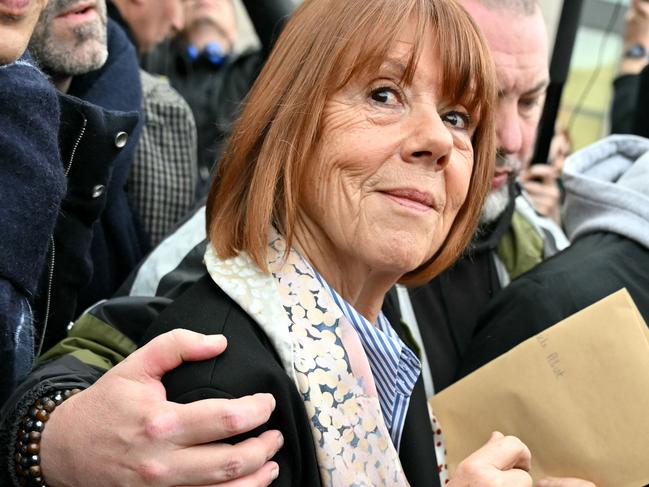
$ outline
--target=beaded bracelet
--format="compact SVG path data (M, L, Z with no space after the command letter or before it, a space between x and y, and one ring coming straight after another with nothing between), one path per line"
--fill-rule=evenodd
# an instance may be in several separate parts
M54 409L67 399L81 390L79 389L58 390L36 401L23 418L18 432L15 452L15 467L18 480L21 486L30 487L48 487L43 480L40 463L40 444L42 432Z

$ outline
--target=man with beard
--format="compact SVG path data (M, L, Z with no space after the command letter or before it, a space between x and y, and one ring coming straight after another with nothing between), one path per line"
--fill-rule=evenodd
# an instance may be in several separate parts
M397 294L403 318L415 335L414 339L422 345L423 375L428 395L441 390L454 382L458 363L473 336L478 317L494 296L514 278L530 269L569 244L563 233L553 221L540 215L534 205L552 199L554 208L558 206L558 190L551 167L525 168L531 157L549 78L547 36L542 15L534 0L464 0L463 4L483 31L493 55L499 83L499 95L496 117L498 151L492 189L485 203L476 237L464 257L425 286L408 290L398 287ZM517 178L530 193L522 192Z
M68 201L80 194L94 196L93 205L82 206L83 219L73 219L64 211L58 221L54 237L56 266L50 269L48 310L42 310L42 317L47 319L47 333L44 344L46 349L64 336L69 322L82 310L113 293L146 251L147 243L124 188L132 165L142 126L141 120L132 130L114 130L106 132L107 127L95 128L98 133L85 130L87 121L82 118L76 121L84 129L78 137L79 143L89 143L86 159L68 166ZM136 54L125 35L115 23L108 21L105 2L101 0L51 0L43 12L29 44L30 53L59 90L108 111L126 112L141 119L142 93ZM119 151L114 159L91 145L108 141Z
M137 55L117 23L108 19L106 1L52 0L43 13L30 43L30 48L37 60L60 90L108 109L127 111L144 111L144 126L138 139L139 132L128 137L122 133L120 143L126 145L115 163L107 190L107 205L101 217L101 224L95 226L90 257L92 279L89 285L79 296L78 304L68 301L65 307L53 306L53 325L45 343L48 347L63 337L69 319L92 303L110 296L137 263L149 246L159 240L193 204L195 181L196 136L193 118L184 100L164 81L149 76L138 68ZM150 24L137 24L144 34L137 35L137 39L154 39L170 33L166 20L154 30ZM60 272L78 274L76 266L61 266ZM72 316L65 315L66 321L57 319L67 308L76 313ZM63 290L60 284L53 288L60 298ZM156 34L145 34L150 29Z
M79 312L94 303L111 295L146 252L147 243L124 189L134 157L142 126L140 121L133 131L119 131L115 133L89 133L83 135L90 141L98 140L100 135L108 138L121 151L113 161L104 161L103 167L110 167L104 180L99 181L85 171L86 161L72 165L68 184L102 198L105 206L98 221L88 228L89 219L81 226L67 228L71 223L64 213L58 222L54 240L58 263L53 273L52 286L51 314L45 348L64 336L67 325ZM107 110L136 113L141 117L142 93L135 51L121 29L107 19L106 6L103 1L51 0L41 16L29 45L32 55L60 91Z

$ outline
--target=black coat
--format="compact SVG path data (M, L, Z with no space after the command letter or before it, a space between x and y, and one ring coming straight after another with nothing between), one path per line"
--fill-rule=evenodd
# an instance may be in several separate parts
M2 404L19 379L28 373L32 365L34 344L32 324L33 299L37 292L39 279L45 266L47 251L61 201L65 193L65 176L58 152L59 110L56 91L43 74L31 64L28 57L24 57L18 62L0 68L0 404Z
M163 377L168 399L183 403L208 398L234 398L261 392L272 393L277 402L276 408L267 424L232 441L257 435L268 429L278 429L284 434L285 443L274 459L280 465L280 476L272 485L299 487L320 485L320 478L311 429L301 396L285 371L271 343L253 319L249 316L216 285L209 276L205 275L178 298L156 320L145 335L144 341L176 328L187 328L205 334L223 333L228 339L228 349L215 359L199 362L185 363ZM440 484L434 451L433 434L426 404L421 377L415 387L406 418L401 444L400 456L405 473L412 487L428 487Z
M638 74L625 74L620 76L614 80L613 89L613 98L611 106L611 134L632 134L645 137L649 137L649 116L645 108L649 100L649 66L647 66Z
M579 238L569 247L515 280L496 297L479 320L476 334L458 367L458 376L462 377L509 350L518 344L584 308L622 288L627 289L645 320L649 323L649 249L631 240L613 233L592 233Z
M139 122L127 131L128 141L116 156L113 150L109 155L98 150L107 143L115 144L117 132L102 135L111 139L99 141L99 134L88 134L100 145L88 154L88 158L101 158L106 165L111 163L110 155L115 157L107 186L105 208L99 221L95 224L91 247L92 276L90 282L79 295L76 312L80 312L96 302L111 296L145 254L149 241L142 231L125 189L142 126L142 95L137 54L122 29L113 21L108 21L108 58L103 67L96 71L73 78L69 94L108 110L137 113L140 117Z
M102 244L108 240L101 237L109 226L104 226L104 219L117 218L120 213L114 210L109 216L105 216L110 199L111 178L125 148L119 148L115 143L116 134L120 132L132 133L138 124L138 112L125 113L106 110L70 96L60 95L61 119L59 143L63 166L67 176L67 192L62 202L54 233L53 246L50 250L47 271L41 275L41 284L36 307L38 319L35 323L43 343L40 348L46 350L65 337L68 324L76 318L80 307L85 306L85 301L78 302L79 293L87 295L87 286L92 282L96 282L95 274L111 262L102 262L103 256L94 250L93 244L101 239ZM128 227L128 220L123 224Z
M493 255L503 235L508 231L514 210L514 198L517 193L513 192L510 204L497 221L493 224L483 228L465 254L451 267L423 286L410 289L409 294L431 370L435 391L439 392L454 382L460 360L470 344L478 322L478 317L487 307L490 301L500 292L502 287L495 267Z

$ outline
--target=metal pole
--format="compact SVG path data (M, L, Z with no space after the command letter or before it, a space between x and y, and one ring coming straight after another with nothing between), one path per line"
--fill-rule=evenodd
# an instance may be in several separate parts
M568 74L583 4L583 0L564 0L556 36L550 67L550 83L548 87L545 103L539 127L534 155L531 163L548 163L549 146L554 135L555 123L559 108L563 90Z

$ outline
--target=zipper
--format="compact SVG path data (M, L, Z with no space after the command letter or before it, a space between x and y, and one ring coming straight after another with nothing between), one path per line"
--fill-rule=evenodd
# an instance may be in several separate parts
M47 328L50 312L53 283L54 274L55 254L56 253L54 237L51 234L50 239L51 254L48 278L46 304L42 330L36 355L36 357L39 357L41 353Z
M42 351L48 325L51 307L55 263L56 251L54 236L53 233L50 237L51 256L48 277L46 303L42 329L36 356L39 357ZM67 177L73 164L77 149L85 133L87 125L87 118L83 116L83 121L81 130L72 148L69 160L65 170L65 176Z
M69 161L65 171L65 176L67 177L72 166L76 153L76 152L81 140L85 133L87 125L87 118L83 117L83 121L81 130L76 140L71 152Z

